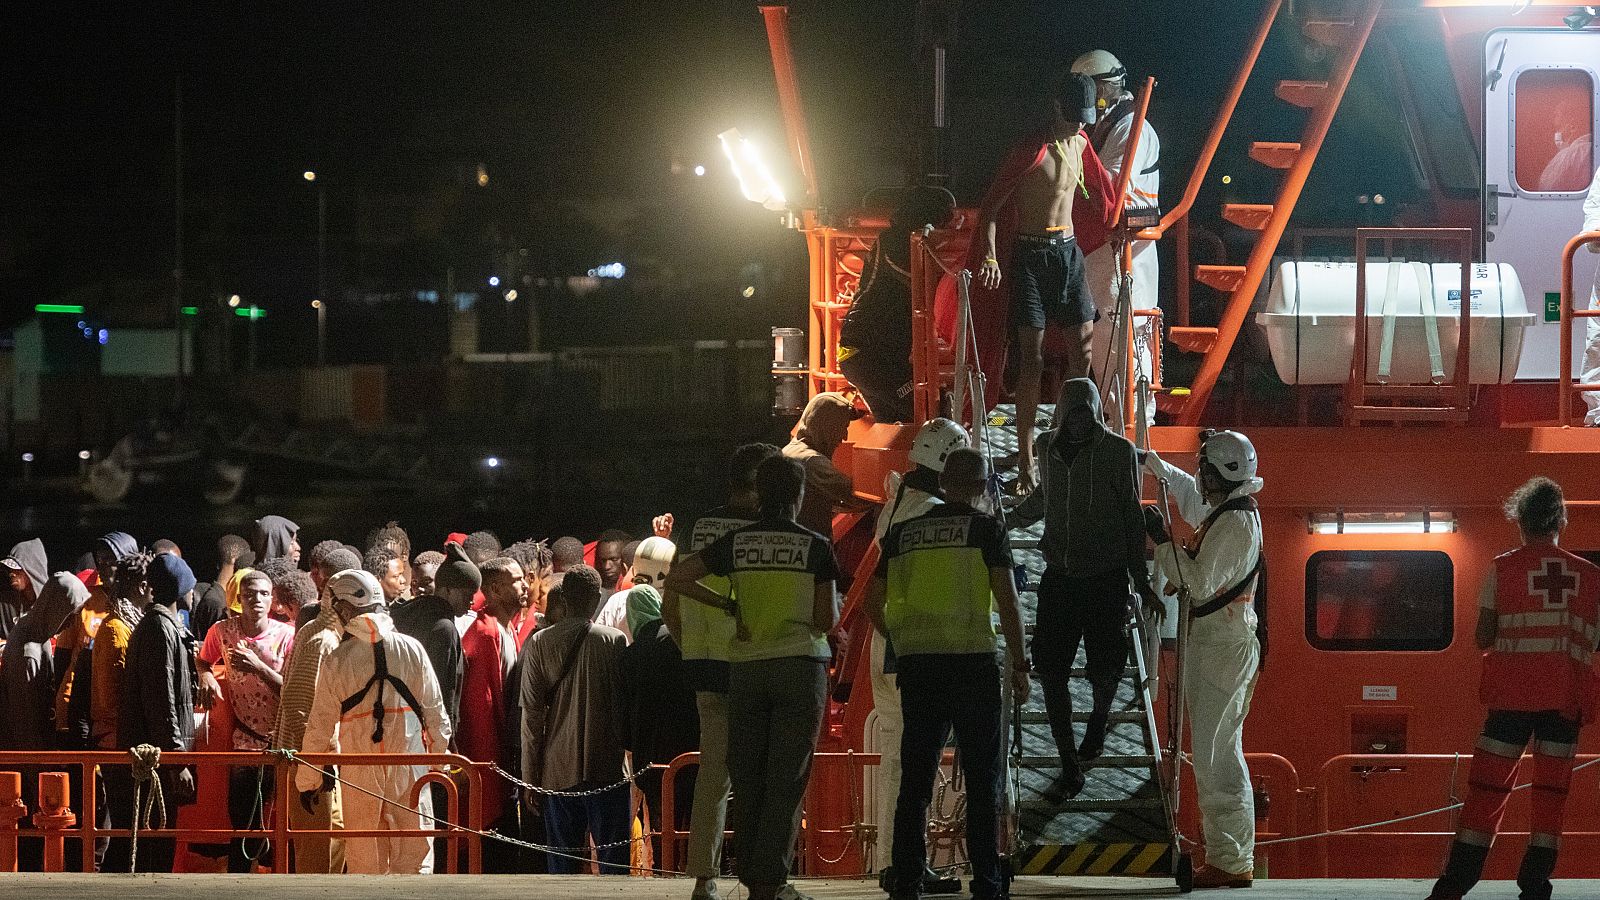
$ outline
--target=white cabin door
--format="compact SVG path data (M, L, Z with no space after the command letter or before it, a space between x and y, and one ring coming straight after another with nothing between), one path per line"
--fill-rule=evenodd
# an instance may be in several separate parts
M1553 29L1504 29L1490 32L1485 43L1484 144L1486 261L1510 263L1519 275L1536 325L1527 331L1517 375L1518 379L1555 379L1559 365L1559 326L1546 298L1559 290L1559 255L1567 240L1581 229L1583 201L1596 169L1594 137L1600 116L1600 32ZM1577 271L1578 293L1584 295L1594 266L1584 265ZM1583 327L1574 331L1574 364L1581 364Z

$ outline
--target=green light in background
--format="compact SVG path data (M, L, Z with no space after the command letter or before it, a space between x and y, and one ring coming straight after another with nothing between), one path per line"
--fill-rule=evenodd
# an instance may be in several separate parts
M181 308L181 314L189 316L194 316L198 314L198 308L194 306L185 306Z
M249 319L258 319L262 318L266 315L266 311L256 307L241 308L234 309L237 316Z
M46 304L36 304L34 308L37 313L70 314L82 314L84 311L84 307L80 305L60 304Z

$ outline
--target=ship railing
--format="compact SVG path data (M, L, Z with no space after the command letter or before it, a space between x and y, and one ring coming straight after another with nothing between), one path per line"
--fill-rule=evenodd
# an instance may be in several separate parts
M271 768L278 811L263 828L217 828L183 827L168 821L163 828L140 828L136 834L143 840L170 839L197 844L223 844L237 838L269 840L271 844L270 867L274 873L290 873L290 846L294 838L329 837L341 839L415 837L448 838L453 847L449 864L436 860L436 870L476 874L482 871L483 798L484 794L482 766L456 754L431 753L413 754L335 753L290 755L274 751L238 751L230 752L163 752L158 763L161 769L247 767ZM100 785L107 769L133 766L127 751L0 751L0 872L16 872L18 838L43 838L45 872L64 871L66 839L77 839L83 872L94 872L97 841L134 836L130 828L101 828ZM291 828L286 804L299 802L294 773L302 763L342 772L361 767L424 766L430 768L410 787L408 807L417 808L422 791L435 783L442 788L447 802L434 828L364 830ZM23 794L23 778L38 778L38 794ZM465 781L465 828L449 825L462 821L461 781ZM81 789L81 802L74 807L70 794L74 783ZM105 785L108 790L126 789L131 780ZM22 826L24 816L32 816L33 827ZM38 800L30 811L24 797ZM346 783L345 791L357 789Z
M1600 308L1591 303L1591 308L1579 310L1575 307L1574 282L1575 255L1581 247L1600 248L1600 231L1580 233L1567 243L1562 253L1560 267L1560 348L1560 389L1558 403L1559 423L1565 426L1571 424L1573 393L1587 393L1600 391L1600 383L1588 382L1574 383L1573 370L1573 336L1574 320L1578 318L1590 319L1600 317Z

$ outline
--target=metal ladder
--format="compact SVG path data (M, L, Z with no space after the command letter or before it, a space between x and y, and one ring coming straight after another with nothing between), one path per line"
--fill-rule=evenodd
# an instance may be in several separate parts
M1012 877L1053 875L1173 877L1186 893L1193 868L1176 840L1174 796L1168 786L1166 755L1153 704L1157 666L1155 625L1130 612L1130 658L1115 693L1103 755L1083 766L1087 781L1083 790L1072 800L1051 800L1045 793L1060 771L1060 761L1045 713L1042 687L1036 677L1028 704L1012 706L1007 792L1003 820L1008 824L1007 891ZM1028 575L1021 596L1025 631L1031 636L1037 605L1037 587L1045 565L1039 546L1042 523L1011 532L1014 555ZM1093 701L1088 683L1082 676L1085 659L1081 648L1073 669L1073 723L1086 722ZM990 444L997 450L1011 450L1015 437L1010 407L1001 407L989 424ZM1049 406L1040 407L1042 424L1054 412Z

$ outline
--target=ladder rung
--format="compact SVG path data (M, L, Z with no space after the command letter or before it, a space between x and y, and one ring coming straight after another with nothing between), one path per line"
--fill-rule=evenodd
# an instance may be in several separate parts
M1079 765L1083 768L1148 768L1155 765L1154 755L1131 755L1119 756L1103 755L1095 759L1085 762L1080 761ZM1060 756L1032 756L1026 755L1017 758L1017 763L1024 768L1058 768L1062 764Z
M1147 714L1142 710L1112 710L1107 720L1111 723L1145 723ZM1049 724L1049 718L1044 710L1024 710L1021 715L1024 724ZM1074 710L1071 721L1075 723L1082 723L1088 720L1090 713L1086 710Z
M1138 670L1136 666L1130 665L1125 667L1123 677L1129 677L1138 678ZM1087 675L1085 667L1073 667L1071 670L1072 677L1079 678L1086 678Z
M1301 144L1297 142L1254 142L1251 146L1249 154L1252 159L1270 168L1283 170L1291 167L1297 160L1301 151Z
M1340 48L1348 46L1356 33L1354 20L1346 19L1337 20L1309 20L1303 26L1302 32L1310 40L1325 47Z
M1227 221L1246 230L1260 231L1265 229L1271 218L1275 208L1272 204L1230 204L1222 206L1222 217Z
M1115 800L1074 798L1063 800L1023 800L1018 805L1025 810L1039 810L1058 814L1072 812L1116 811L1138 809L1164 809L1164 801L1159 798L1132 798Z
M1275 93L1281 99L1300 108L1311 109L1321 105L1329 92L1329 84L1324 81L1308 81L1287 80L1279 82Z
M1195 279L1205 285L1224 292L1233 292L1243 280L1247 270L1244 266L1226 265L1201 265L1196 267L1195 274Z
M1213 327L1197 327L1175 326L1168 329L1168 339L1182 351L1194 353L1206 353L1214 346L1218 335L1218 329Z

